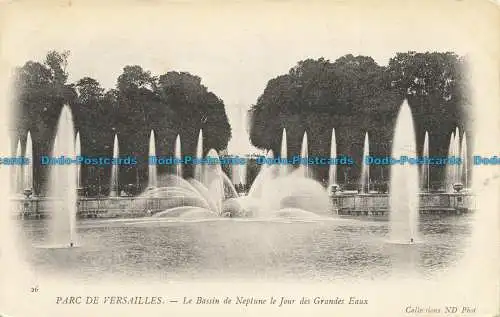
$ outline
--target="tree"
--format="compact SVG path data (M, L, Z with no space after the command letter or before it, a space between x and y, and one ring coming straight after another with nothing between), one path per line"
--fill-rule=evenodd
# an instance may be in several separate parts
M92 78L88 77L84 77L77 82L76 87L78 94L78 102L83 103L87 103L96 102L103 98L105 90L101 87L98 81Z
M118 77L117 84L117 89L122 92L126 91L142 89L151 89L154 87L155 79L151 74L151 72L143 70L141 66L137 65L128 65L123 68L123 73Z
M201 78L185 72L169 72L160 76L159 75L157 92L163 101L174 110L178 118L182 118L182 125L178 126L178 133L180 134L184 153L195 154L199 130L203 128L204 138L204 148L205 154L211 147L219 151L225 149L231 136L231 130L225 110L225 106L222 100L201 84Z
M458 125L462 131L466 129L470 137L471 131L467 119L469 115L468 110L470 103L468 92L468 86L464 69L465 59L452 52L441 53L437 52L430 52L420 53L411 51L406 53L397 53L395 57L390 60L387 69L391 86L398 90L400 94L407 98L412 109L416 125L417 141L419 145L423 143L425 132L429 131L429 136L433 141L430 145L429 153L433 156L447 156L448 142L452 133ZM440 180L443 170L431 165L431 177L435 177L432 181Z
M114 134L118 133L121 156L132 155L137 157L139 161L137 168L122 167L119 178L122 184L136 183L136 175L139 174L141 184L146 182L147 170L148 141L151 129L155 130L157 141L157 155L173 154L173 147L177 133L182 136L184 154L194 154L200 128L204 129L206 150L213 148L220 150L226 148L231 133L223 101L201 84L201 78L184 72L170 72L161 76L161 81L139 65L124 66L122 74L117 78L116 88L105 91L97 80L87 76L74 83L67 83L68 76L67 69L69 52L49 51L43 63L29 61L17 69L14 83L18 93L14 111L16 136L24 141L28 129L33 134L35 162L39 162L38 156L51 153L54 136L62 105L69 104L72 110L76 131L80 132L82 154L89 156L112 156ZM111 168L107 167L103 172L85 166L82 170L83 181L89 185L96 185L99 180L104 188L109 181ZM46 184L47 172L35 163L35 183Z
M34 178L35 183L42 185L42 188L34 188L38 193L43 189L47 176L44 169L39 168L39 156L49 154L52 149L52 143L59 118L59 114L63 104L73 104L76 99L76 93L73 85L65 83L67 79L66 66L68 53L60 53L51 50L47 55L44 63L28 61L22 67L16 68L14 84L16 91L16 101L13 109L15 128L15 137L24 141L28 130L31 131L33 139L35 169Z
M62 87L66 83L68 76L66 69L68 64L68 60L70 53L69 51L64 51L60 53L56 51L49 51L46 56L45 63L51 71L52 79L54 85Z
M457 125L464 125L463 105L468 101L463 87L467 87L462 68L464 62L452 53L419 53L411 52L396 54L387 67L380 66L371 57L347 55L340 57L333 63L322 58L316 60L308 59L297 63L288 73L269 80L264 92L250 110L250 115L252 119L250 137L254 146L264 149L270 149L279 154L282 128L287 128L288 152L299 153L303 132L307 131L309 138L309 155L323 155L329 153L331 129L335 127L337 136L337 152L350 155L356 163L361 161L365 131L370 133L370 152L375 155L390 155L395 119L403 99L407 98L414 114L417 128L417 140L420 145L423 141L423 131L431 129L435 135L447 134ZM351 178L359 177L359 164L350 170ZM446 140L442 139L434 146L447 149ZM376 177L383 171L377 170L372 175ZM326 173L326 168L318 174Z

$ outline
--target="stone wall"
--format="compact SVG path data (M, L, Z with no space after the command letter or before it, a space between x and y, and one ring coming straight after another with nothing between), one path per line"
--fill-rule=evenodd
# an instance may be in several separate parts
M113 197L105 197L101 198L79 198L77 204L77 213L79 217L86 218L104 217L108 218L119 217L136 217L147 216L153 213L165 210L172 207L182 205L191 205L187 198L182 202L169 198ZM383 215L389 211L389 194L338 194L331 196L331 213L358 215L364 214ZM475 209L475 200L473 195L464 193L426 193L420 195L420 213L467 212ZM54 212L51 198L35 198L26 199L19 198L13 200L13 210L16 214L26 217L42 217Z
M331 196L331 206L333 211L339 214L386 214L389 210L389 194L365 194L361 195L355 194L350 194L344 195L340 194ZM458 213L471 211L475 209L475 200L473 195L461 193L422 193L420 196L419 208L421 213L445 213L449 212Z

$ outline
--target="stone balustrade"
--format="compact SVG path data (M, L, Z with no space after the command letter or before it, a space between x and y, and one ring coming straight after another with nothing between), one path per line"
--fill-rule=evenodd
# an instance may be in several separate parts
M146 216L180 205L189 205L189 199L182 202L170 198L132 197L111 197L91 198L84 197L77 199L77 217L82 218L98 218L137 217ZM332 214L347 215L383 215L389 212L389 194L360 194L338 193L330 196ZM475 207L475 196L469 193L420 193L419 213L461 213L473 211ZM53 199L42 197L33 197L31 198L18 198L12 199L13 211L22 218L41 218L57 211L53 208Z

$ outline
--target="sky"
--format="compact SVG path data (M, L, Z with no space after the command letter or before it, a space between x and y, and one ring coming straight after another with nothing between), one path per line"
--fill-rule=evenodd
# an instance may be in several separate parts
M129 6L102 4L97 7L88 2L73 1L71 6L60 5L50 9L41 7L28 10L13 7L4 21L1 55L11 66L24 64L28 59L41 61L49 50L71 50L68 68L70 82L88 76L95 78L106 88L112 88L125 65L139 65L156 75L171 71L187 71L202 78L202 83L224 100L234 135L229 145L229 152L255 152L242 128L242 115L259 97L270 79L285 73L301 59L323 57L332 61L346 54L371 56L382 66L397 52L415 51L454 51L462 55L468 51L474 32L460 26L460 15L454 16L449 9L425 6L426 2L398 2L398 4L369 6L371 2L353 1L349 3L342 1L312 1L307 4L295 1L240 2L220 1L211 2L203 1L190 4L179 2L163 6L160 1L145 1L142 6L131 0ZM455 1L457 13L466 12L469 8Z

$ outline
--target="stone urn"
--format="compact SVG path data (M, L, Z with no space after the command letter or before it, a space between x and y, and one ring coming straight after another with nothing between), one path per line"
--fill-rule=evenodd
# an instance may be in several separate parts
M338 184L333 184L328 187L328 194L331 196L335 195L339 190L340 188Z
M24 194L26 199L28 199L32 197L30 196L34 193L33 192L32 188L26 188L25 190L24 188L23 194Z
M461 183L455 183L454 185L453 183L453 188L457 193L461 191L464 187L465 186Z

